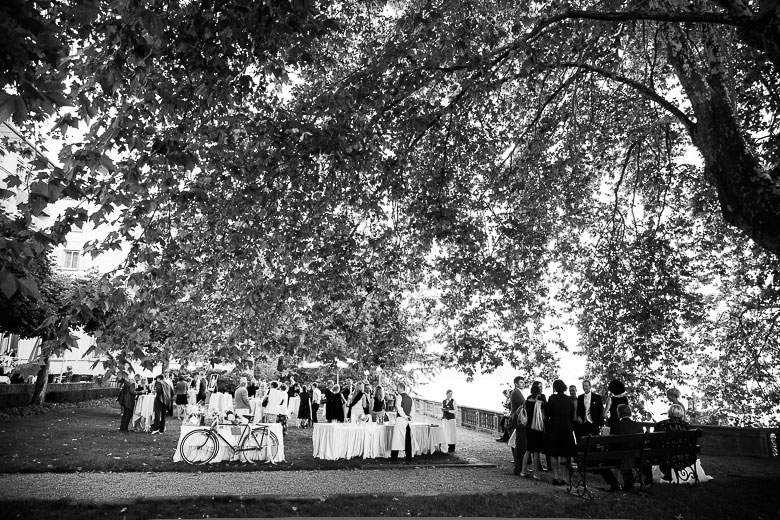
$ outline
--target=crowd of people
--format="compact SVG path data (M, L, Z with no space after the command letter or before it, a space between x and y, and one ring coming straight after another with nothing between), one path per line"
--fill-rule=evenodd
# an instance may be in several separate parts
M534 381L527 396L523 391L524 381L521 375L514 379L514 389L505 393L507 410L505 433L513 453L515 475L538 480L537 471L552 471L552 485L567 485L567 466L576 454L578 441L586 436L631 434L644 432L644 426L632 418L633 410L623 382L615 379L608 384L608 396L603 396L593 390L591 382L587 379L582 382L582 392L578 394L575 385L567 387L563 380L554 380L551 395L546 397L541 381ZM679 400L680 392L673 387L667 394L670 403L668 418L655 424L653 431L690 430L685 408ZM633 474L629 471L622 474L622 484L611 470L602 474L609 486L609 491L632 490L634 483ZM660 469L662 480L671 480L671 467L663 465ZM649 468L643 468L642 476L647 486L654 482Z

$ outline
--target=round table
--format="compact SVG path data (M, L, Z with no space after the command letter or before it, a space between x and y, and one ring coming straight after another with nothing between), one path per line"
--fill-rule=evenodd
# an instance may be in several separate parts
M155 394L144 394L137 396L134 408L132 420L132 424L135 429L139 429L138 423L140 422L140 430L149 431L153 422L154 414L154 404Z

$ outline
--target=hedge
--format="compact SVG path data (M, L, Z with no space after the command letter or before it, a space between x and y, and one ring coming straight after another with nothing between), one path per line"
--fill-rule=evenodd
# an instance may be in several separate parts
M52 391L47 393L45 397L45 402L52 403L79 402L93 400L106 397L117 397L119 389L112 387L107 388L95 388L71 390Z
M45 397L45 403L71 403L98 399L108 397L117 397L119 389L115 387L97 387L92 384L75 384L50 384ZM29 406L32 397L34 388L33 384L13 385L0 385L0 409Z

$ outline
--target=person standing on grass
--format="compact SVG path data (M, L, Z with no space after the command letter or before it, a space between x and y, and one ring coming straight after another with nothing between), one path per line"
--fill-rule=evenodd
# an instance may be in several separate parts
M118 400L122 409L122 416L119 429L121 431L129 431L129 427L132 417L134 409L136 397L137 395L142 393L140 382L141 376L137 373L132 380L130 379L126 380L120 392Z
M177 419L183 419L188 402L187 389L187 383L183 376L179 376L174 388L175 394L175 400L177 415Z
M383 389L381 385L377 385L372 399L371 415L375 423L376 422L380 422L380 418L383 420L385 414L386 404L385 397Z
M582 437L590 435L595 436L600 434L601 428L604 424L604 403L601 396L592 390L591 380L585 379L582 383L583 394L577 397L576 419L577 423L576 432L578 441Z
M448 443L448 452L450 453L455 451L456 441L456 423L457 405L453 398L453 394L452 390L447 390L445 399L442 404L442 423L444 434L445 443Z
M515 441L512 447L514 466L514 474L519 475L522 471L522 461L526 451L526 432L525 425L521 425L515 431ZM522 393L523 381L522 376L516 376L513 381L514 387L510 395L510 417L521 413L523 407L525 402L525 398Z
M547 403L547 441L546 454L551 457L553 476L553 485L562 485L566 484L560 463L576 455L576 447L572 427L572 418L574 414L574 404L570 396L566 395L567 387L562 380L558 379L553 382L553 393Z
M317 423L318 421L317 414L319 409L322 397L322 394L318 387L318 383L314 381L311 385L311 423Z
M169 387L171 396L175 395L175 386L171 376L170 372L166 372L162 375L164 375L164 381ZM167 415L172 417L173 415L174 401L173 396L172 398L169 407L167 411Z
M205 375L203 372L199 372L193 382L193 387L196 391L196 403L201 404L201 403L205 404L207 393L207 384L205 379Z
M347 408L348 408L346 418L356 422L362 414L362 404L364 392L364 383L359 382L349 397ZM353 414L353 410L356 406L359 411Z
M302 385L299 396L300 400L299 408L297 412L297 419L299 422L299 427L304 428L308 427L312 416L312 398L309 389L306 385Z
M251 381L247 386L247 390L249 398L255 398L258 389L257 380L253 377Z
M154 390L155 395L153 408L154 410L154 419L151 434L162 434L165 430L165 422L168 409L172 401L172 391L170 386L164 382L164 376L161 374L155 377Z
M251 412L251 405L249 399L247 387L247 377L240 377L239 384L234 393L234 405L235 415L239 418L242 414L247 415Z
M407 393L407 387L405 383L401 382L398 386L398 393L396 397L395 406L397 414L396 422L394 426L391 448L391 461L397 461L399 451L404 450L406 462L411 462L413 453L412 446L412 437L410 424L412 420L413 408L413 400Z

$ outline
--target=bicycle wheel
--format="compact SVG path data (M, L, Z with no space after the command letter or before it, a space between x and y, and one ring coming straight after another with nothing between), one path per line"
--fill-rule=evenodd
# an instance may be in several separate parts
M180 449L180 453L183 460L189 464L204 464L209 462L216 456L218 448L218 440L210 430L199 429L191 432L185 435L181 442Z
M273 433L263 428L259 428L250 432L241 443L240 451L245 461L251 463L255 463L259 461L264 461L273 462L278 452L278 439Z

